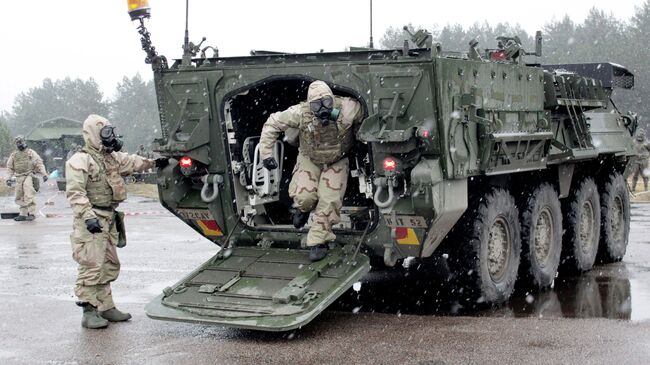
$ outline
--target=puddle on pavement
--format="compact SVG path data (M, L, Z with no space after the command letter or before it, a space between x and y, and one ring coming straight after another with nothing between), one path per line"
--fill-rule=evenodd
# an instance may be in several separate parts
M448 273L432 268L405 269L393 272L374 272L341 297L330 309L341 311L388 313L393 314L482 316L487 317L585 318L605 318L627 320L639 320L650 319L650 275L632 279L624 263L598 266L591 271L578 276L557 277L552 289L542 291L518 287L508 302L498 307L494 307L468 299L458 292L448 280Z

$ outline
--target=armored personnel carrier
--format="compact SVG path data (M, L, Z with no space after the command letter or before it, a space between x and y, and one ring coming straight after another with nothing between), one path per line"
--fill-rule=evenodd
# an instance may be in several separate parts
M186 33L183 58L169 62L156 53L143 19L150 17L146 2L131 0L129 9L132 19L139 22L142 45L154 74L163 138L155 142L155 151L170 158L170 165L157 174L161 204L180 219L221 248L218 254L151 302L146 309L149 317L275 331L303 327L372 268L394 268L403 258L442 256L463 292L480 302L499 303L509 299L517 280L541 287L550 286L559 270L588 271L597 260L608 262L622 260L628 240L630 208L623 172L633 152L631 138L637 123L634 115L620 112L610 98L614 87L633 88L634 77L625 67L609 63L560 65L527 64L526 59L541 55L541 34L537 34L536 52L527 53L517 38L501 37L497 49L479 50L475 41L470 44L467 54L447 53L423 30L411 36L415 46L392 50L358 49L347 52L299 54L252 51L248 57L219 57L217 49L190 43ZM311 263L302 244L308 228L293 228L287 189L298 150L287 141L278 141L273 152L280 167L272 171L263 169L257 145L263 124L271 112L280 111L306 99L307 87L314 80L324 80L337 95L355 98L363 107L365 117L358 131L340 223L335 228L337 240L324 260Z

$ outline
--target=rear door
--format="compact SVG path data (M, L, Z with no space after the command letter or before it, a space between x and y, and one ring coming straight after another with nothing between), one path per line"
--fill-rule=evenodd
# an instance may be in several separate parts
M301 327L307 324L370 270L369 257L359 253L355 254L352 246L330 250L327 258L314 263L310 262L307 250L248 247L237 247L226 257L220 253L211 259L174 286L166 289L145 308L148 317L156 319L216 324L232 327L271 331L285 331Z

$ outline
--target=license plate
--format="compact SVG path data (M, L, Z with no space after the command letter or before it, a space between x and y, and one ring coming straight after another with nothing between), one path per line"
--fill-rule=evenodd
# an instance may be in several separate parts
M214 218L208 209L179 209L176 211L181 218L187 220L214 220Z
M399 227L422 228L427 228L426 218L419 216L397 215L388 214L384 216L386 224L390 227Z

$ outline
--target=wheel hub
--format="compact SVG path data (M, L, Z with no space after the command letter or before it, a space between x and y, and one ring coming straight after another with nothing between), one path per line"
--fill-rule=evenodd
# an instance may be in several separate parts
M580 216L580 227L579 231L581 251L585 254L590 254L592 250L594 233L594 224L595 220L594 215L594 210L592 205L590 201L585 201L582 208Z
M618 243L623 241L625 221L623 203L620 196L616 196L613 203L612 208L612 220L611 222L612 234L614 241Z
M554 239L553 230L554 232L554 223L551 212L547 206L541 212L537 220L535 227L534 241L533 254L536 261L540 267L545 267Z
M506 270L508 264L510 253L510 243L511 239L508 225L503 217L498 217L494 222L490 228L488 243L488 270L491 277L494 281L498 281L502 279Z

